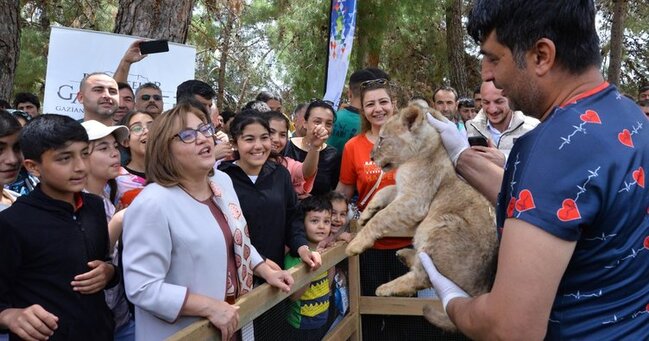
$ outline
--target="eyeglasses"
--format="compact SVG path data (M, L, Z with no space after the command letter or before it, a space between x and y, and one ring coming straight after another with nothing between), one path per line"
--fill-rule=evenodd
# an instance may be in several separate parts
M389 83L390 82L386 79L384 78L380 78L378 79L368 80L361 83L360 84L360 88L363 89L368 88L366 87L385 85Z
M147 122L144 126L140 123L136 123L132 125L129 127L130 133L134 134L135 135L142 135L145 129L149 131L153 123L153 121L149 122Z
M215 130L214 126L210 123L205 123L200 125L197 129L189 128L182 130L177 134L172 137L173 138L178 137L182 142L187 143L194 143L196 140L199 132L206 137L211 137L215 134Z
M151 99L152 98L156 101L160 101L162 100L162 96L160 95L153 95L145 94L141 96L141 98L142 100L147 101Z

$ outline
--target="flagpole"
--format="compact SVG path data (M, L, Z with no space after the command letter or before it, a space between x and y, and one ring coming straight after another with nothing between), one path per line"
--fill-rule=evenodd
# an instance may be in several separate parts
M323 98L326 93L327 89L328 77L329 55L329 51L331 42L332 32L332 22L331 24L332 18L333 4L335 0L330 0L330 4L328 20L329 29L328 30L328 36L327 43L325 47L326 52L325 55L327 56L325 60L324 81L324 85L322 95L319 97Z

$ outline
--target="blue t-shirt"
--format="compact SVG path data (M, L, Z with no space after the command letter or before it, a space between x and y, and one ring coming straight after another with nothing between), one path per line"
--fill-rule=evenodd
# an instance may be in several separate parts
M645 181L645 170L649 170L649 121L634 103L620 94L614 86L604 83L554 111L542 124L518 139L512 150L506 167L497 209L497 225L501 233L506 217L517 218L532 224L561 239L578 242L560 284L553 304L546 339L590 339L595 340L646 339L649 335L649 190Z

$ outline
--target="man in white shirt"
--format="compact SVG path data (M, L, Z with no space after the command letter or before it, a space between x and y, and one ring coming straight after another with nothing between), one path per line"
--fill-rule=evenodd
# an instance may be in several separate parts
M509 101L497 87L491 82L483 82L481 88L481 96L482 108L475 118L466 122L467 135L470 137L477 136L485 137L489 142L489 147L476 146L472 147L484 153L484 156L499 166L503 167L516 139L531 130L539 124L539 120L525 115L521 112L512 110L510 106Z

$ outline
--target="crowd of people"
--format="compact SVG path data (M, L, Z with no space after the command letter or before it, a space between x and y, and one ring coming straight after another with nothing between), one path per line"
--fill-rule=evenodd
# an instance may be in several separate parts
M0 287L0 340L162 340L203 317L220 330L223 340L272 339L266 331L279 328L295 340L320 340L347 311L345 270L334 266L291 295L287 309L272 309L239 331L237 299L263 282L289 293L294 283L287 269L303 262L314 271L322 265L321 252L337 240L349 241L348 223L383 187L395 184L396 170L385 172L371 161L370 152L381 138L381 126L398 111L390 75L378 68L356 69L349 78L347 103L336 110L328 100L285 104L280 96L265 91L238 110L218 112L214 88L201 80L188 80L177 86L175 107L164 112L161 89L154 83L145 83L133 90L127 81L130 66L144 58L137 40L128 48L113 76L99 72L84 75L76 98L85 112L82 120L41 112L39 97L21 92L0 111ZM495 337L567 339L593 337L612 339L649 335L647 295L649 210L644 171L649 164L649 135L644 131L649 113L649 85L640 87L636 103L601 78L593 1L506 4L477 0L469 16L468 31L481 46L483 80L474 93L461 96L450 86L437 88L430 99L414 96L408 104L443 113L446 121L428 120L439 132L458 173L496 206L501 244L497 278L491 292L472 299L436 270L432 259L420 254L445 310L464 335L478 339ZM383 238L361 255L361 295L373 295L378 286L409 271L395 256L395 251L412 245L409 238ZM408 339L409 320L395 316L364 315L363 337L370 340ZM562 24L578 20L585 22L576 29ZM554 13L557 17L534 20L541 13Z

